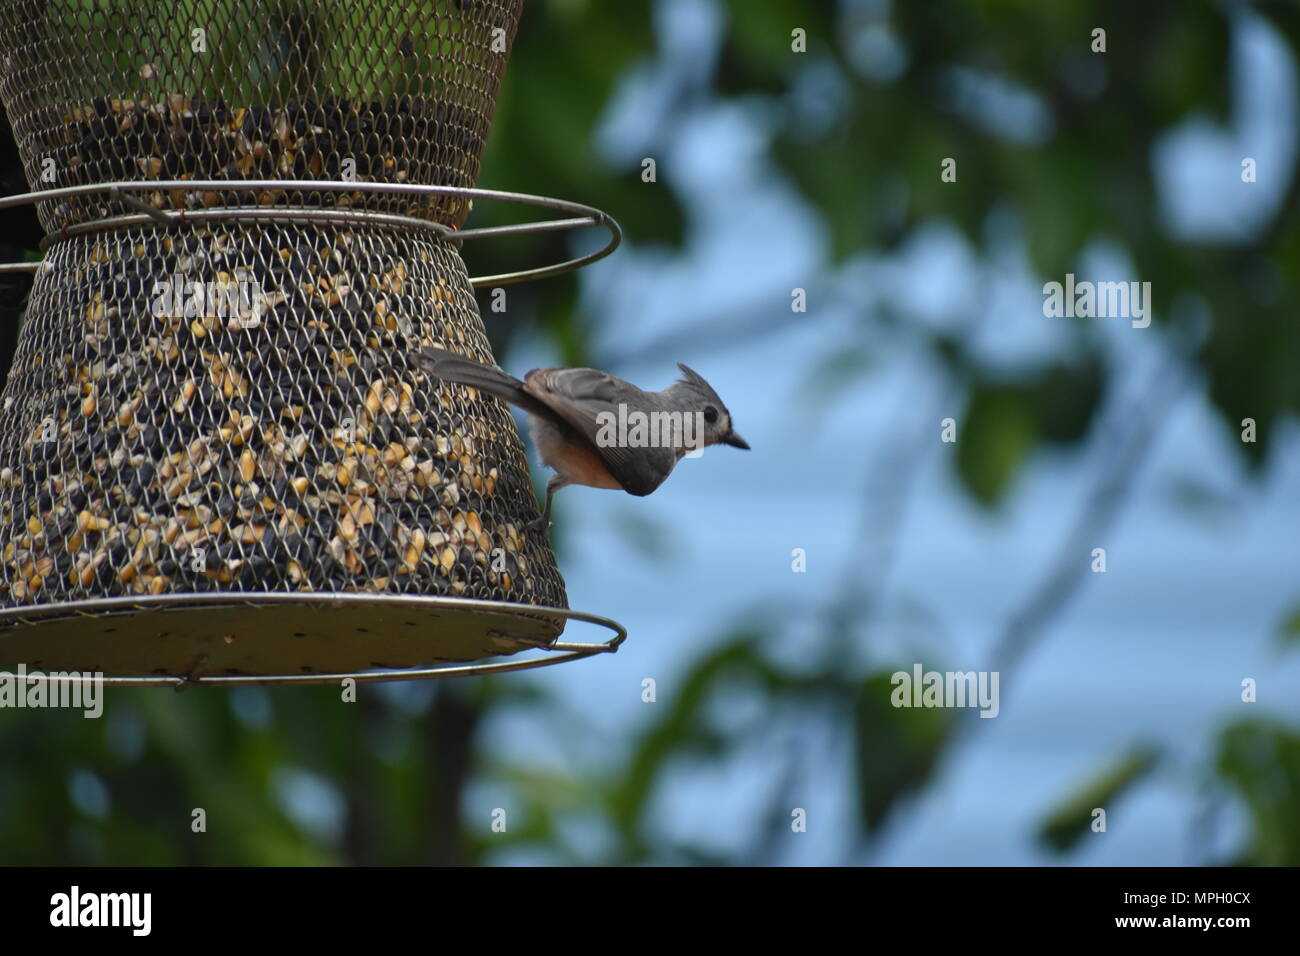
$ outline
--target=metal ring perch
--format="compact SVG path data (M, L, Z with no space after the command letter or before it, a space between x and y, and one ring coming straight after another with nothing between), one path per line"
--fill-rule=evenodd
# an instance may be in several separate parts
M567 200L515 192L471 187L329 180L223 180L135 181L62 187L0 198L0 210L47 201L105 193L138 211L134 214L77 223L45 236L40 245L42 252L58 241L78 235L155 221L167 225L213 220L240 220L260 222L307 221L368 224L422 229L436 233L442 240L459 244L465 240L604 227L610 235L604 246L594 252L554 264L486 276L470 277L473 287L496 286L561 275L603 259L617 249L623 236L617 221L600 209ZM492 201L511 202L570 213L572 218L457 230L431 220L367 210L285 206L246 206L168 211L156 209L128 194L135 192L179 189L213 191L371 192L376 193L454 196ZM0 272L37 272L43 262L0 263Z

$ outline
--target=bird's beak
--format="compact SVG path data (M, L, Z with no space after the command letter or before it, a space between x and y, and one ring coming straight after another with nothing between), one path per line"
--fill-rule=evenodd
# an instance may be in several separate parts
M750 446L740 435L733 431L730 431L727 436L722 439L722 442L733 447L745 450L750 450Z

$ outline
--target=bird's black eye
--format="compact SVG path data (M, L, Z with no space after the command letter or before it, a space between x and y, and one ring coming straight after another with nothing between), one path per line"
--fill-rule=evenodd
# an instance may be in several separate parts
M718 410L714 407L710 405L705 407L703 414L706 423L711 424L717 423L718 415Z

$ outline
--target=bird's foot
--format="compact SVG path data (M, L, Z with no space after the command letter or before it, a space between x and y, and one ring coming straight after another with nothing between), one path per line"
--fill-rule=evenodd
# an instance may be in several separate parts
M527 523L524 527L526 531L535 532L548 532L551 524L550 520L544 516L539 517Z

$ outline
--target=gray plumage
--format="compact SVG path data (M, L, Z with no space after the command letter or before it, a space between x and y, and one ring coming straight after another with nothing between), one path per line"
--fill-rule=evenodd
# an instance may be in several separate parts
M555 490L568 484L583 484L595 487L620 488L635 496L649 495L666 479L680 459L695 446L723 443L747 449L748 445L732 430L730 414L716 393L702 377L679 362L684 377L660 392L647 392L606 372L588 368L551 368L530 370L522 381L500 370L437 347L426 347L413 355L417 363L429 375L479 389L529 411L533 434L543 461L558 472L549 484L545 519ZM679 441L659 445L633 444L608 440L608 421L675 413L678 421L689 415L702 422L702 434L694 437L692 446ZM675 439L683 437L679 430L672 433Z

